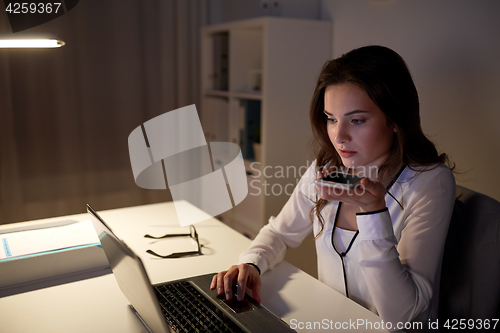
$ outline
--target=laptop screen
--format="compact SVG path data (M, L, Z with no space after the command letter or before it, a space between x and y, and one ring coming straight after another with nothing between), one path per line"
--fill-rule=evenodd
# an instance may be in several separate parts
M153 332L168 332L170 331L163 316L145 269L141 260L110 228L91 206L87 204L87 209L104 251L118 284L121 290L131 304L150 328Z

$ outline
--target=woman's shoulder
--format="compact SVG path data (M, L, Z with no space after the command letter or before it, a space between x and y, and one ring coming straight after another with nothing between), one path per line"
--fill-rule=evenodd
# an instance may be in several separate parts
M444 177L454 177L452 172L449 167L442 163L437 163L430 165L416 165L412 164L407 166L406 169L410 171L409 173L413 176L426 178L439 176Z
M444 164L439 163L427 166L415 165L408 165L405 170L403 177L399 180L403 183L407 183L414 189L418 188L424 190L428 188L438 187L442 189L445 188L455 189L456 184L453 172Z
M316 166L316 159L309 164L309 161L306 166L300 168L299 170L305 170L303 173L299 172L300 180L297 185L297 189L308 197L313 198L316 194L316 187L314 183L318 169Z
M307 161L306 164L297 168L298 172L296 173L300 179L302 182L302 180L313 181L316 179L316 174L318 170L316 166L316 160L312 160L314 161Z

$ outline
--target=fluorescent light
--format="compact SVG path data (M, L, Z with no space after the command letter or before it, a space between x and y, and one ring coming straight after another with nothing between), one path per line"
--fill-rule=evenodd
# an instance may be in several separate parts
M54 48L62 46L66 44L62 41L54 39L8 39L4 40L0 40L0 48Z
M48 33L15 33L11 34L7 33L0 33L0 48L54 48L62 46L66 44L61 40L57 38L54 34Z

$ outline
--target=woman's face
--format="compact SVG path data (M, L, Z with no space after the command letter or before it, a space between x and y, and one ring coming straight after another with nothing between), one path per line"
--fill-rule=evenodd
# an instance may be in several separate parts
M324 100L325 107L324 111L328 119L327 124L327 129L330 140L343 161L344 167L357 168L361 166L380 166L388 156L394 138L395 128L389 126L385 115L370 98L364 90L351 83L345 83L328 86L325 91Z

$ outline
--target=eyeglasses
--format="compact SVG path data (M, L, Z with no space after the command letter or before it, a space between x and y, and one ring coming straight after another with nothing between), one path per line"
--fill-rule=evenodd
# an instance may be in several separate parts
M157 253L151 250L147 250L146 252L157 257L164 258L164 259L169 258L178 258L186 256L197 255L202 255L200 242L199 241L198 235L194 226L190 225L190 233L184 234L167 234L163 236L157 237L147 234L144 236L145 238L160 239L178 237L189 236L195 240L197 244L198 249L197 251L177 252L164 256Z

